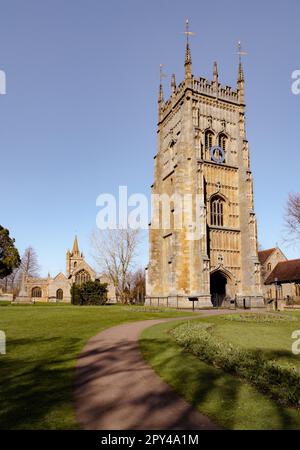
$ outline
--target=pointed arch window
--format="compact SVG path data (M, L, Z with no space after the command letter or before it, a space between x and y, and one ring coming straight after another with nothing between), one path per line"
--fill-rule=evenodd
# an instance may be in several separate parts
M89 282L91 278L89 274L86 270L82 269L84 270L79 271L75 276L75 284L80 285L87 282L88 280Z
M225 203L223 199L218 196L213 198L211 201L211 209L210 207L211 213L211 225L216 226L223 227L224 225L224 207Z
M227 141L227 136L223 133L222 132L219 136L218 141L218 146L222 148L225 152L226 151Z
M32 290L32 294L30 295L34 298L41 298L42 296L42 291L40 287L34 287Z
M211 150L210 149L213 145L213 136L214 136L212 131L209 130L205 132L205 150L207 151Z

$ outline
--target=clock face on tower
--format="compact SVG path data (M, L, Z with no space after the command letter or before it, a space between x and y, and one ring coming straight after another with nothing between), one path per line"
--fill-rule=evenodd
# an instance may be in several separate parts
M211 160L214 162L219 164L224 163L225 159L225 154L224 149L218 146L213 146L212 148L211 146L210 152Z

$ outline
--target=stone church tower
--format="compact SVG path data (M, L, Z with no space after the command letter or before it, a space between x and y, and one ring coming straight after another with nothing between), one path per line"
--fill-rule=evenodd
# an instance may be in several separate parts
M251 302L252 306L263 306L257 243L257 228L253 197L253 184L249 158L249 150L245 127L245 116L244 77L242 63L240 58L236 89L219 84L217 63L213 63L213 81L192 75L192 62L189 42L187 38L185 57L185 79L177 86L174 74L171 80L171 96L164 102L162 83L160 83L158 103L158 148L154 160L154 182L152 186L152 207L154 197L166 195L171 200L167 206L160 201L158 208L152 208L152 219L149 229L150 260L146 271L147 287L147 303L174 306L191 306L188 297L198 297L198 307L219 306L229 299ZM176 198L193 198L192 220L183 220L183 225L179 228L173 219L186 212L186 202L181 204ZM156 226L167 209L170 218L169 225ZM201 232L197 238L189 237L198 220Z
M67 277L74 272L79 265L84 261L84 257L82 253L79 250L77 236L75 236L72 251L67 250L66 257L66 273Z

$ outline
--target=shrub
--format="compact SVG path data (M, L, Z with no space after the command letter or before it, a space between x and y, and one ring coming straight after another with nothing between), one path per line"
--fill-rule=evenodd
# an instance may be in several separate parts
M88 281L80 285L73 284L71 289L72 303L75 305L101 305L107 302L107 283L101 283L97 280L95 281Z
M229 343L223 342L210 333L214 325L206 323L205 324L185 323L170 331L178 344L201 359L227 372L242 377L257 387L258 389L276 399L279 403L300 407L300 376L298 371L293 366L285 367L281 366L277 361L267 359L261 351L255 351L238 348Z

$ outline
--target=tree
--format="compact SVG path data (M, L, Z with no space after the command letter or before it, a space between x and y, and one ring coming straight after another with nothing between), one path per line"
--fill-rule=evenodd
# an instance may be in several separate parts
M19 253L14 244L16 240L9 236L9 230L4 228L0 224L0 279L5 277L11 274L15 268L19 267L20 263L20 258Z
M132 273L130 285L130 296L131 302L142 303L143 303L145 296L145 271L140 268L133 273Z
M21 264L16 268L7 276L1 280L1 285L5 292L11 292L16 296L20 287L22 275L34 277L38 277L40 268L38 263L37 254L35 250L30 246L25 249L24 253L21 259Z
M288 198L287 207L286 205L285 224L287 233L286 240L292 242L300 242L300 194L295 194L291 193Z
M38 277L39 275L40 267L38 263L38 259L36 251L30 246L25 249L21 262L20 271L20 272L26 276L34 277Z
M80 285L73 284L71 288L72 303L76 305L101 305L107 302L107 283L102 283L98 280L94 281L88 281Z
M138 246L140 242L140 230L126 229L115 229L111 230L96 230L91 237L91 243L93 251L93 257L102 272L106 273L109 277L115 288L117 297L122 303L128 303L130 295L129 294L129 289L130 273L134 266Z
M16 294L18 290L19 278L19 268L15 268L12 272L12 273L2 279L2 285L4 289L4 292L10 292L14 294Z

